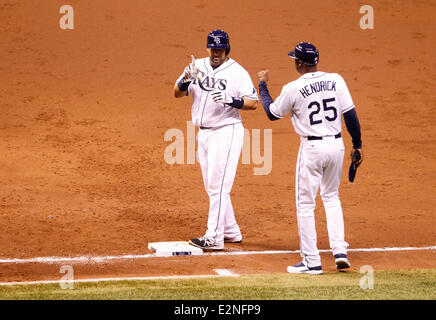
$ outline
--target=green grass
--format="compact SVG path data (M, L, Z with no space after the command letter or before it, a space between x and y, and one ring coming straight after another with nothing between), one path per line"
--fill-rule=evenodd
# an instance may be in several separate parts
M90 283L74 283L74 289L61 289L59 284L31 285L0 286L0 299L18 300L23 299L29 300L38 299L48 300L53 299L100 299L135 300L139 299L152 300L296 300L300 299L309 300L316 299L363 300L367 299L376 300L400 300L405 299L436 300L436 269L416 270L374 271L374 288L365 290L360 287L360 280L365 275L355 271L345 272L332 272L317 276L305 275L276 274L262 275L246 275L238 277L226 277L212 278L129 281Z

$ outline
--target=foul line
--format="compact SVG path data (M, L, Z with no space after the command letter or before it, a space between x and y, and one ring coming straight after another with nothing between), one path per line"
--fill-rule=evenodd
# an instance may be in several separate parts
M157 256L154 254L146 254L142 255L131 255L109 256L90 256L68 257L39 257L24 259L15 258L9 259L8 258L0 259L0 264L12 264L35 263L51 264L56 263L102 263L117 260L147 259L150 258L169 258L175 256ZM267 250L265 251L229 251L206 253L197 256L216 256L221 255L225 256L238 255L249 255L272 254L296 254L301 252L298 250L293 251L281 250ZM348 249L347 252L378 252L401 251L432 250L436 250L436 246L427 246L425 247L396 247L374 248L366 248ZM320 253L331 252L331 250L319 250Z
M0 282L0 286L29 285L57 284L64 285L66 289L70 289L76 283L89 283L104 282L127 281L161 280L176 279L216 278L221 277L238 277L239 275L228 269L213 269L218 275L195 275L173 276L138 277L103 278L84 279L64 280L66 279L56 280L34 281L12 282ZM164 258L153 254L147 254L145 255L135 255L88 257L77 257L73 258L63 257L41 257L29 259L0 259L0 263L48 263L71 262L101 262L109 260L135 259L154 258ZM400 251L425 250L436 250L436 246L429 246L425 247L395 247L349 249L348 252L377 252ZM275 251L242 251L224 252L208 253L202 254L207 256L226 255L242 255L265 254L292 254L299 253L299 250L292 251L280 250ZM321 252L331 252L331 250L318 250Z
M77 283L102 282L127 281L132 281L155 280L164 280L173 279L177 280L184 279L207 278L216 278L226 276L234 276L232 277L239 276L234 274L232 275L196 275L174 276L166 276L144 277L131 277L109 278L103 278L85 279L63 280L57 280L35 281L13 282L0 282L0 286L26 285L52 284L63 284L68 289L69 285Z

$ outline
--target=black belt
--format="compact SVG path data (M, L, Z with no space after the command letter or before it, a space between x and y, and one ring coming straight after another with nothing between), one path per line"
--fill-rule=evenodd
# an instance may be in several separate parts
M311 141L309 140L323 140L323 137L313 136L308 136L307 139L307 140ZM341 133L339 133L334 136L337 139L341 137Z
M222 128L226 126L235 125L239 123L232 123L230 124L226 124L213 127L209 127L199 126L200 129L217 129Z

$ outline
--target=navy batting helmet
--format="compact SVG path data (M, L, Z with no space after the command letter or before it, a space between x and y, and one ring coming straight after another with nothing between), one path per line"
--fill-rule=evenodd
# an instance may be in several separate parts
M228 35L225 31L218 29L210 32L207 37L207 48L212 49L225 49L227 55L230 51L230 46L229 37Z
M314 45L309 42L300 42L293 51L289 52L288 55L292 58L301 60L301 61L310 66L316 66L319 60L319 54L318 50Z

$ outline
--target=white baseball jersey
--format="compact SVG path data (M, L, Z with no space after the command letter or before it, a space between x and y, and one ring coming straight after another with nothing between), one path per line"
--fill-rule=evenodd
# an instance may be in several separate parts
M291 82L284 86L279 97L270 106L270 110L273 115L279 118L283 118L289 112L291 117L296 133L303 137L312 136L333 136L341 132L342 126L342 114L354 108L353 102L345 81L338 73L315 72L313 73L306 73L296 80Z
M294 129L301 137L300 148L297 161L295 186L298 229L300 237L300 248L304 263L311 267L321 266L321 260L317 246L317 239L314 214L316 203L316 196L319 190L325 208L330 246L334 255L339 254L346 254L348 245L344 238L344 230L343 213L338 191L341 179L344 154L344 146L342 137L338 135L342 130L342 114L355 107L344 79L337 73L314 72L305 74L296 80L284 86L280 95L269 107L272 114L279 118L283 118L286 114L290 113ZM313 139L308 137L318 137Z
M215 103L211 96L212 90L218 90L225 91L227 95L237 98L245 97L252 100L258 100L258 95L248 72L239 64L234 60L230 58L217 68L213 69L210 63L209 57L205 58L197 59L195 63L199 71L201 82L197 79L192 82L188 88L187 94L193 96L192 113L192 120L194 124L199 127L220 127L241 122L241 117L238 109L221 103ZM183 74L178 78L176 83L183 78Z

